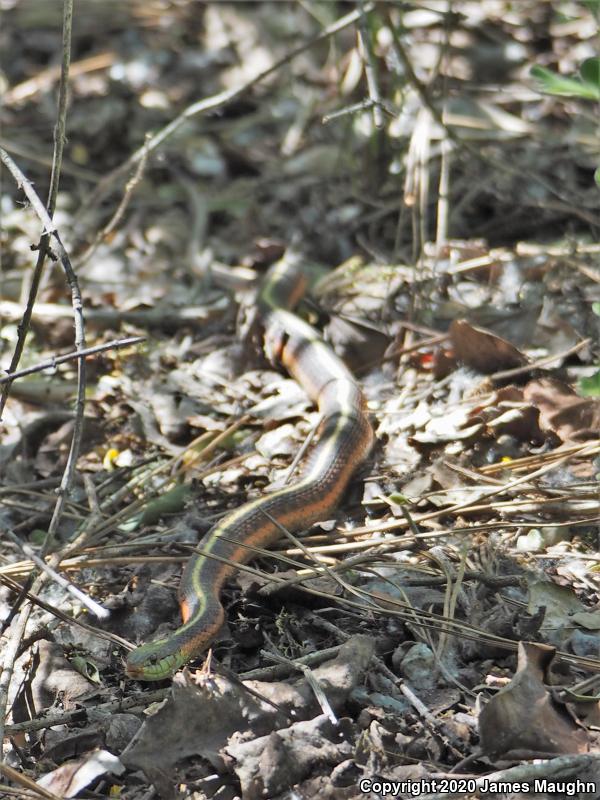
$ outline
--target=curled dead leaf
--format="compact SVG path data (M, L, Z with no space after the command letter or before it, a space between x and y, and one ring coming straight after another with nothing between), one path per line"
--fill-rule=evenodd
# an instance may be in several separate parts
M451 323L449 331L457 358L466 365L484 374L491 374L498 371L524 366L527 362L526 356L506 340L487 330L472 325L465 320L455 320Z
M591 397L582 398L567 384L557 379L549 377L543 377L528 382L524 389L524 399L539 408L542 427L550 430L557 434L563 442L576 441L585 441L598 438L600 427L600 399Z
M574 718L565 704L555 699L546 684L548 670L555 654L555 649L546 645L528 642L519 642L517 671L509 685L499 691L482 710L479 716L479 727L482 751L491 758L504 760L519 759L526 754L532 758L551 754L584 753L588 751L588 736L586 731Z

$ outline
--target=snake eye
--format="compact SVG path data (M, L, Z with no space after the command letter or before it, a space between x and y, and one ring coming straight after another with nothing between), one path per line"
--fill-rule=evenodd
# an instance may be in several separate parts
M157 654L152 654L149 658L149 663L150 663L154 665L159 662L157 661L159 660Z

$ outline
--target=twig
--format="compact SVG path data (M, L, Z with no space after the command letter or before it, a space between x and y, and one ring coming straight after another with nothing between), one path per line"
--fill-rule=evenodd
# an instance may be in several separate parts
M18 789L4 783L0 783L0 789L2 800L8 800L8 798L13 797L17 798L17 800L39 800L40 795L39 791L35 792L22 789L23 788Z
M545 366L554 362L563 360L584 348L592 342L592 338L587 338L562 352L544 357L519 367L493 373L489 378L495 382L503 381Z
M212 650L209 651L205 664L202 668L201 673L206 668L210 669L214 667L214 672L224 677L230 682L261 702L270 706L276 711L282 714L292 723L295 711L287 710L281 705L275 702L258 691L254 688L243 682L240 676L222 664L218 663L212 657Z
M57 120L54 132L54 150L47 211L30 183L5 150L0 147L0 159L27 196L43 224L44 228L39 244L38 256L30 289L28 301L18 333L18 339L9 370L15 371L22 354L38 289L51 235L56 240L59 256L70 288L74 316L76 349L80 350L85 347L85 339L82 301L76 277L67 254L52 220L56 204L65 139L68 77L70 62L73 0L63 0L62 52L61 73L59 88ZM57 529L67 493L73 478L82 435L85 398L85 359L78 359L78 392L74 426L70 449L60 486L59 493L42 551L43 557ZM25 603L13 625L8 646L5 650L3 671L0 677L0 761L2 757L4 730L10 685L20 642L24 634L32 607L30 603ZM0 420L10 389L10 383L3 388L0 398ZM47 579L43 572L33 584L35 591L41 589Z
M320 706L323 713L333 724L337 724L338 719L330 704L328 699L322 687L313 675L311 668L307 665L294 659L288 659L275 652L275 646L268 636L265 630L262 634L273 648L273 651L261 651L264 656L280 665L289 667L301 672Z
M464 580L473 580L478 582L487 587L496 591L502 588L522 585L523 579L518 575L514 574L503 576L493 576L474 570L465 570L464 575ZM449 579L454 580L456 576L452 573L445 575L433 575L420 577L408 578L402 580L402 587L430 587L446 585Z
M91 355L113 349L118 349L145 341L145 337L138 336L125 339L113 340L103 344L76 351L60 356L55 356L48 360L27 368L13 372L6 376L0 378L0 385L7 382L11 382L19 378L48 369L53 369L58 365L67 362L71 360L84 358Z
M12 87L3 95L3 105L6 107L32 98L36 93L49 90L61 74L61 66L52 66L39 73L34 77ZM91 56L71 64L69 71L71 77L85 74L95 71L103 70L113 65L117 58L117 53L113 50Z
M296 586L314 578L318 578L324 574L324 568L323 565L300 569L294 577L282 579L279 575L276 582L270 581L258 589L257 595L263 597L267 597L273 594L278 593L291 587ZM330 568L338 572L343 572L372 561L372 557L368 555L361 554L349 557ZM281 552L275 551L270 551L272 555L275 554L277 558L281 558Z
M4 147L9 153L23 158L28 161L47 167L52 167L52 158L33 151L31 148L24 146L19 142L0 136L0 146ZM80 167L68 162L63 159L62 172L64 174L79 178L80 180L95 184L99 181L100 176L94 172Z
M146 328L158 327L167 330L181 327L185 325L206 330L206 326L214 319L223 315L229 302L225 297L210 306L190 306L175 310L161 307L144 310L131 311L103 308L86 309L86 318L89 324L95 324L108 327L125 323ZM72 316L72 309L65 305L50 303L37 303L33 312L33 318L54 320ZM0 316L12 320L19 319L21 315L21 306L11 301L0 301Z
M3 750L4 728L6 717L10 683L13 675L15 662L18 655L20 643L23 638L32 608L31 604L27 602L22 607L11 628L10 634L3 648L3 665L0 677L0 735L0 756L2 756ZM41 586L40 582L44 576L40 576L35 586Z
M158 702L164 699L172 689L168 688L145 692L139 692L122 699L99 704L89 708L79 708L60 714L48 715L41 718L26 721L6 726L6 735L13 735L20 732L26 732L40 730L58 725L64 725L75 722L85 722L91 713L95 714L103 712L107 714L129 710L139 707L143 708L154 702Z
M75 626L87 631L98 637L127 650L133 649L133 645L125 639L117 635L98 628L79 619L71 616L61 611L43 600L31 591L25 591L25 595L29 601L68 625ZM22 587L8 576L0 574L0 583L6 586L14 592L22 591Z
M383 128L384 122L382 110L382 104L373 61L369 36L366 24L366 14L364 0L358 0L360 15L358 21L358 30L359 50L363 59L366 80L369 97L372 105L373 123L377 129Z
M366 98L361 101L342 108L338 109L323 116L321 121L324 125L338 118L373 109L374 103L371 98ZM379 106L380 112L384 112L393 119L396 115L385 101L380 101Z
M322 422L322 417L320 417L312 427L300 448L294 457L290 465L286 471L283 480L284 485L288 484L292 477L298 464L305 454Z
M278 664L268 667L259 668L239 674L239 678L245 681L249 680L268 681L276 680L287 676L297 669L296 665L300 664L308 666L317 666L326 661L336 657L339 653L341 645L310 653L295 659L293 663ZM263 656L272 655L267 651L263 651Z
M343 579L336 570L331 568L322 562L320 564L316 556L315 549L306 547L303 542L263 508L261 508L262 513L274 524L293 545L312 562L316 562L322 571L331 578L350 594L370 604L372 602L368 593L353 586Z
M438 189L437 215L436 236L436 251L439 258L443 247L448 240L449 236L449 209L450 187L450 170L451 148L446 136L441 143L441 156L440 173Z
M116 228L123 216L132 198L134 191L142 179L147 162L148 152L146 146L150 137L146 137L146 143L142 149L142 155L132 176L125 186L125 191L117 208L110 220L96 236L93 242L75 261L78 268L84 265L96 251L99 246L112 231Z
M73 584L58 573L34 552L33 548L23 542L8 528L4 528L3 532L23 553L27 557L43 572L47 574L48 578L52 580L78 600L93 614L99 619L107 619L110 615L110 611L93 600Z
M0 772L15 783L33 793L33 795L48 800L62 800L59 796L40 786L31 778L6 764L0 763Z
M52 236L56 243L56 249L70 287L75 325L75 343L78 352L85 348L85 339L82 298L77 279L68 255L63 245L59 234L42 202L29 181L7 153L0 147L0 158L29 200L45 228L43 239ZM75 470L75 466L81 442L85 404L85 359L81 358L78 362L78 380L74 428L70 448L58 493L58 497L42 550L42 556L48 551L58 526L68 491L71 485ZM14 368L12 362L9 371ZM8 395L6 391L3 400ZM64 0L69 4L71 0Z
M68 82L71 56L71 43L73 12L73 0L63 0L62 51L61 71L59 85L57 121L54 130L54 143L53 160L50 183L50 187L47 205L51 216L54 214L59 185L64 146L66 139L67 86Z

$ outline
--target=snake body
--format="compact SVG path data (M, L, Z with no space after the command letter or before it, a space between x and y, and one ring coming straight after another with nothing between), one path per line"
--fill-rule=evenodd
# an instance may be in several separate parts
M208 647L224 622L225 614L220 598L222 586L236 570L236 566L252 558L252 548L269 546L280 537L281 526L292 532L305 529L317 521L329 518L337 506L353 474L369 453L372 443L373 433L365 412L362 394L349 370L310 326L293 313L292 309L304 293L304 278L293 265L283 262L271 268L259 293L257 305L265 331L265 350L273 362L280 363L303 388L318 408L322 419L318 442L309 457L298 482L243 505L229 514L208 532L201 544L202 552L194 554L186 565L179 588L179 600L183 624L167 637L141 645L129 654L126 670L129 677L145 681L165 679Z

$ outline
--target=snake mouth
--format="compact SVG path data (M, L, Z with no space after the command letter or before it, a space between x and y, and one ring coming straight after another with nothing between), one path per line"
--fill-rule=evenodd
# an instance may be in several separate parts
M133 679L139 679L143 677L144 672L142 667L137 666L126 663L125 666L125 673L128 678Z
M151 681L156 681L167 680L171 675L161 673L154 675L151 671L147 670L142 666L126 665L125 670L126 677L132 680L138 680L146 682Z

